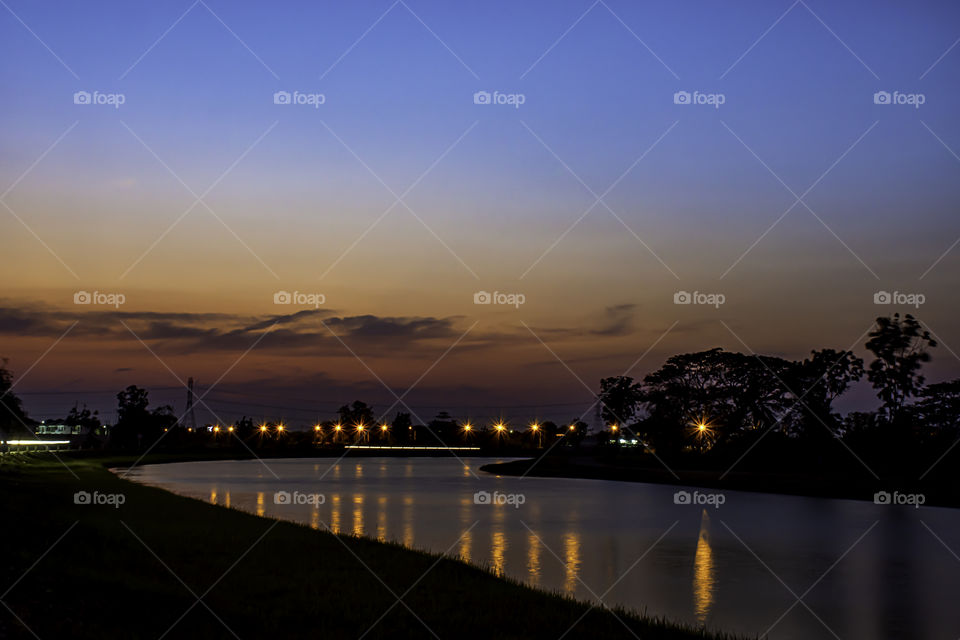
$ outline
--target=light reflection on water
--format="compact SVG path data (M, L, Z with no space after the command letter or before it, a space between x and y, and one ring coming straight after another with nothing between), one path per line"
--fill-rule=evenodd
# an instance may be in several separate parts
M924 523L953 549L960 549L960 511L928 508L904 509L857 502L730 492L722 509L673 504L676 487L587 480L495 477L475 470L489 460L367 458L334 464L323 460L268 460L279 481L263 473L260 461L168 464L143 467L135 472L137 479L212 503L305 523L316 529L374 537L453 555L531 584L590 600L610 590L603 600L694 624L754 635L762 633L795 603L795 597L772 576L766 566L800 594L827 572L804 599L817 616L796 605L769 634L779 640L803 640L834 637L825 625L845 640L868 640L902 637L958 637L960 609L952 603L960 585L954 557L926 530ZM522 506L475 503L474 492L524 493ZM321 504L274 504L275 491L324 494ZM845 555L848 548L876 521L878 525Z
M713 554L710 544L710 518L708 512L704 509L702 513L701 526L694 559L694 574L693 587L695 607L695 615L698 623L705 624L714 600L715 579L713 558Z

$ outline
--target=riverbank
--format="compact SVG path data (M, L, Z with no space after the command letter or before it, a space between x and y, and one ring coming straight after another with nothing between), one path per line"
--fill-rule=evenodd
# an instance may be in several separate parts
M629 638L660 639L725 638L621 610L614 612L524 586L451 558L411 550L395 544L323 532L177 496L166 491L125 481L106 469L134 463L135 457L61 457L62 463L49 454L0 455L0 492L5 526L0 527L6 592L0 612L0 638L38 637L105 638L231 638L314 638L463 637L504 638ZM142 459L141 464L182 460L183 455ZM76 503L77 491L92 496L88 504Z
M694 470L654 468L623 463L587 455L575 456L552 456L489 464L479 467L481 471L499 475L591 479L662 484L789 495L873 501L875 493L880 491L924 494L925 505L960 508L960 482L953 478L945 478L943 473L926 482L877 479L863 469L855 468L856 473L839 474L815 470L811 473L738 472L721 470Z

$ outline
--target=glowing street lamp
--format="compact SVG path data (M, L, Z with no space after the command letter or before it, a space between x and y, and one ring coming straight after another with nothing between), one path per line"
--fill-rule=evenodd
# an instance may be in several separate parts
M229 433L233 433L235 428L233 427L235 426L229 426L227 430L228 430Z
M213 429L214 434L215 433L219 433L220 432L220 428L219 426L215 426Z
M267 427L266 425L261 425L259 428L260 432L262 433L266 433L268 428Z

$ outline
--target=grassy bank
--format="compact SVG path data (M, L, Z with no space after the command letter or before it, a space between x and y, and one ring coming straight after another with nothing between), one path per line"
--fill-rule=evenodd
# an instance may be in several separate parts
M132 463L133 458L62 458L70 470L48 454L0 456L0 490L2 494L3 603L9 608L0 608L0 638L150 638L397 638L558 638L568 631L564 638L720 638L621 611L613 613L505 580L455 560L361 538L338 536L203 503L120 479L105 468ZM124 495L122 506L74 504L76 491ZM403 603L391 607L403 593Z

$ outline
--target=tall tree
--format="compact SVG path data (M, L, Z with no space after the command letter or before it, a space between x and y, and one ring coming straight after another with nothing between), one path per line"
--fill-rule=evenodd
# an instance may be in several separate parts
M902 420L904 404L923 387L924 377L919 373L922 365L930 360L928 349L937 346L934 339L911 314L907 314L901 319L899 313L891 317L877 317L875 329L870 332L866 347L876 357L870 364L867 375L882 402L882 410L889 425L899 424Z

